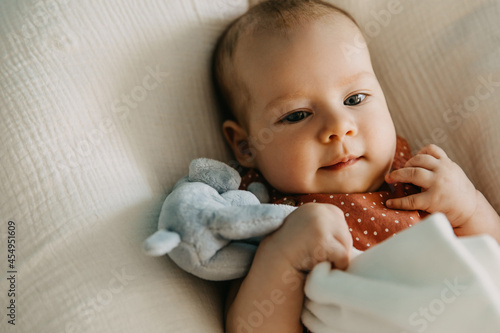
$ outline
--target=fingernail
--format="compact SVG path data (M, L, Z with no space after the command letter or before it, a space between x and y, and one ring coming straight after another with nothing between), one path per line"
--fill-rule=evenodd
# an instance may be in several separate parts
M386 202L386 206L390 208L394 205L393 204L392 200L387 200Z

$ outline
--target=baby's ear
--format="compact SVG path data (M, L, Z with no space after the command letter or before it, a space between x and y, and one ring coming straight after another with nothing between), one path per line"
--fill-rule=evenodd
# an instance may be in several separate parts
M244 167L251 168L255 168L255 157L250 146L248 134L244 128L236 122L232 120L226 120L223 124L223 132L225 137L233 151L233 153L239 164Z

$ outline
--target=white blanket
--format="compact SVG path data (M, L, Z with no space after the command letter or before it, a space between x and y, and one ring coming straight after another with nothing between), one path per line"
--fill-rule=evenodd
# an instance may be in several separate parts
M435 214L413 227L355 257L346 271L332 270L329 263L318 264L309 275L305 287L306 301L302 317L304 324L314 333L330 332L389 333L421 332L440 333L500 332L500 248L495 240L488 236L457 238L445 216L441 214Z

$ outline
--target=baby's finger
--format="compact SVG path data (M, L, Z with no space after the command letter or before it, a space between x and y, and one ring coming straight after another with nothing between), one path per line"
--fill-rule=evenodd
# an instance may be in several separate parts
M318 242L313 250L314 262L317 263L325 261L331 262L336 268L343 269L347 268L350 261L351 254L353 241L350 233L347 229L346 232L332 234L331 236L321 242Z
M433 181L434 173L431 171L423 168L417 167L405 167L394 171L386 175L385 179L387 183L395 183L399 182L404 183L410 183L420 187L424 189L428 189L432 185Z
M350 247L346 247L343 243L337 241L332 245L327 254L328 260L329 261L334 264L334 267L340 269L345 269L348 267L350 260L352 245Z
M439 159L447 157L447 155L445 151L441 148L438 146L433 144L429 144L421 149L418 153L419 154L427 154Z
M421 154L419 153L411 158L406 162L405 167L418 167L433 171L439 166L439 160L433 156L428 154Z
M394 199L390 199L386 201L386 205L388 208L402 210L419 210L428 211L428 206L427 197L425 192L416 194Z

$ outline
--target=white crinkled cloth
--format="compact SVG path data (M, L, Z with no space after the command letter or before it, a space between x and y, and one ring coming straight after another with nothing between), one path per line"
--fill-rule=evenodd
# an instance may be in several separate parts
M438 212L415 226L355 257L346 271L332 270L329 263L318 264L308 276L305 288L307 298L302 316L303 323L314 333L330 332L355 333L399 333L414 332L441 333L500 332L500 246L489 236L481 236L457 238L445 216Z

